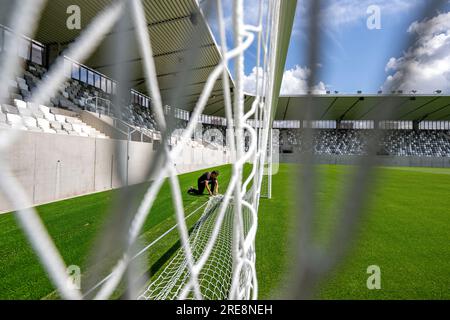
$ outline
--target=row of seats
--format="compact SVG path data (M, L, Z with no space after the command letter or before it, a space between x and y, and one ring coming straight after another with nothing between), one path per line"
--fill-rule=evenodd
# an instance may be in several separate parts
M46 69L29 61L23 74L16 76L14 80L9 81L8 87L11 104L15 100L30 101L31 97L31 92L45 76ZM68 99L69 97L66 90L70 82L65 82L57 91L53 97L48 101L45 104L50 107L56 107L61 108L75 112L77 112L81 109Z
M14 105L2 104L0 110L0 128L7 129L13 129L24 130L34 132L38 132L69 135L75 136L101 138L107 138L107 136L84 123L79 118L62 115L55 112L49 107L41 105L38 106L31 103L16 99L14 101Z
M111 101L114 101L114 96L96 87L74 79L69 79L60 86L55 94L45 105L51 108L61 108L72 112L79 113L83 110L94 112L99 110L108 111L111 116L121 119L134 127L139 131L150 137L154 136L158 129L154 115L151 109L135 103L131 104L123 102L120 111L111 106ZM36 127L25 110L20 115L22 119L14 116L14 111L11 112L5 111L0 118L3 127L7 125L24 129L32 130L41 129L45 132L54 132L59 133L68 132L70 133L77 132L78 128L70 130L68 123L62 123L61 129L58 124L59 121L53 118L50 113L46 113L40 114L38 108L31 107L30 110L32 118L36 119ZM15 81L11 81L10 86L10 104L15 106L15 101L24 101L25 104L31 100L31 92L46 76L46 68L31 62L27 62L25 69L24 74L16 77ZM177 119L177 128L186 128L187 121ZM224 138L225 135L224 127L204 125L204 130L215 128L223 131ZM44 123L44 119L48 121L48 126Z
M63 93L64 96L78 107L83 110L106 113L111 116L121 119L136 127L144 127L151 130L157 130L156 120L151 110L138 104L130 104L126 102L123 102L120 114L116 113L118 112L111 104L114 99L112 95L96 87L74 79L67 80L67 85Z
M201 148L199 149L206 148L211 150L220 151L224 151L228 150L228 148L222 144L210 142L206 140L199 140L201 141L194 140L190 140L185 144L187 147L191 147L196 149ZM175 146L181 143L181 137L177 136L172 136L171 138L170 145Z
M280 148L282 152L300 152L306 150L313 150L315 154L324 155L365 155L368 138L374 134L373 130L314 130L313 140L312 144L307 144L304 140L303 135L303 131L299 129L282 129L280 132ZM386 130L377 145L379 155L405 156L450 157L450 133L443 131L423 130L419 131L409 130Z

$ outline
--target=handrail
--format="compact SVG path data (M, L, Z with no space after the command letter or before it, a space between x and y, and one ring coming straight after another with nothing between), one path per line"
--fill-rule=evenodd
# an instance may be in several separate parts
M110 100L96 96L94 96L86 99L85 102L87 105L95 108L95 113L99 113L100 116L102 108L105 111L103 106L101 106L99 105L99 101L101 101L105 103L107 107L107 112L108 113L104 112L105 115L111 116L111 106L113 106L112 102ZM91 101L94 101L94 104L90 104Z
M95 109L94 112L99 115L100 119L103 111L103 114L109 117L113 120L113 127L121 133L127 136L127 140L131 141L131 135L136 132L139 132L141 135L141 142L143 142L145 136L150 139L154 141L154 137L145 132L140 128L130 124L123 120L116 117L112 111L111 113L111 106L114 106L110 100L96 96L86 98L85 103L86 105ZM107 107L107 110L105 110L105 107L99 105L99 100L105 103ZM125 129L121 128L125 127Z
M151 140L155 140L154 137L143 131L142 132L142 128L137 127L130 124L123 120L117 118L113 116L111 116L111 117L113 121L113 126L118 130L124 134L127 135L129 140L131 140L131 135L135 132L139 132L141 135L141 142L143 142L143 137L145 136ZM123 131L119 128L119 124L125 126L127 131Z

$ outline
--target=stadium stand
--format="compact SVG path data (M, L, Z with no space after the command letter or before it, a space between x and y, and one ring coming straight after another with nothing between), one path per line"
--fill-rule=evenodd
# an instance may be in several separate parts
M11 128L40 132L99 137L107 137L83 122L73 124L75 117L83 110L102 115L106 115L114 119L118 119L143 134L156 139L160 136L151 105L143 106L140 99L131 103L122 101L120 111L114 105L115 97L113 93L82 81L71 78L66 81L55 96L51 98L46 107L42 106L37 107L29 104L31 92L45 76L47 69L30 61L26 61L23 77L17 77L16 81L9 83L10 103L2 107L3 111L0 115L0 128ZM172 111L175 116L175 129L185 129L188 121L188 115L177 116L174 108L166 107L167 114ZM204 124L204 133L209 132L213 129L219 129L225 137L225 127L222 125ZM63 115L58 115L60 109L73 112L74 116L65 120ZM214 148L218 148L207 137L204 142Z
M99 138L107 138L107 136L83 122L78 118L74 116L65 116L57 113L56 109L45 106L37 106L22 100L14 99L14 106L6 104L1 105L0 118L0 128L7 129L9 128L34 132L50 133L55 134L62 134L75 136Z
M363 155L368 135L373 134L373 130L315 130L314 142L312 146L304 145L302 137L302 130L298 129L280 129L280 148L283 153L294 153L313 149L315 154L322 155ZM450 140L447 131L429 130L387 130L384 135L379 147L379 155L400 156L448 157L450 157Z

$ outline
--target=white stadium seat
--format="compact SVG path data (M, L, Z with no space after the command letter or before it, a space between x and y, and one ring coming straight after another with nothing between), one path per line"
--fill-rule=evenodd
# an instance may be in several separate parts
M46 113L49 114L50 112L50 108L46 107L47 106L40 105L39 108L45 115Z
M49 121L51 122L56 121L55 117L56 116L50 113L45 113L44 111L44 118Z
M37 124L36 119L35 119L31 117L23 117L23 121L24 125L28 128L37 128Z
M48 120L42 118L38 118L37 121L39 127L45 130L46 129L50 129L50 124Z
M61 123L60 123L56 121L51 121L50 123L50 127L53 129L59 131L57 130L62 130L62 126Z
M73 117L66 117L66 119L67 123L74 124L81 124L82 122L81 120Z
M22 118L18 115L12 114L8 114L6 115L7 119L7 123L10 124L13 129L27 130L22 121Z
M16 99L15 98L14 103L17 108L22 108L26 109L27 108L27 104L26 102L21 100Z
M57 122L64 123L66 122L66 117L62 115L55 115L55 119Z
M11 124L22 124L22 119L19 115L11 114L8 113L7 116L7 122Z
M83 125L82 127L82 131L87 134L90 135L92 131L92 128L86 125Z
M2 109L4 113L7 113L14 114L18 115L19 113L18 109L15 107L10 105L4 104L3 106L2 104Z
M25 108L20 108L22 107L18 108L19 114L23 117L28 117L32 116L32 112L29 109Z
M74 123L76 124L72 124L73 130L74 131L78 133L79 134L83 133L82 126L83 125L78 124Z

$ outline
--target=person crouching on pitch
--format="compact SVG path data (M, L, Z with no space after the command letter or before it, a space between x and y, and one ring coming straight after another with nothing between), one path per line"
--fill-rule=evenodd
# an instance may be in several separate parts
M201 176L198 179L198 190L191 187L188 191L189 194L196 195L203 195L205 190L206 189L209 195L212 196L218 194L219 187L218 182L219 171L214 171L210 172L206 172Z

